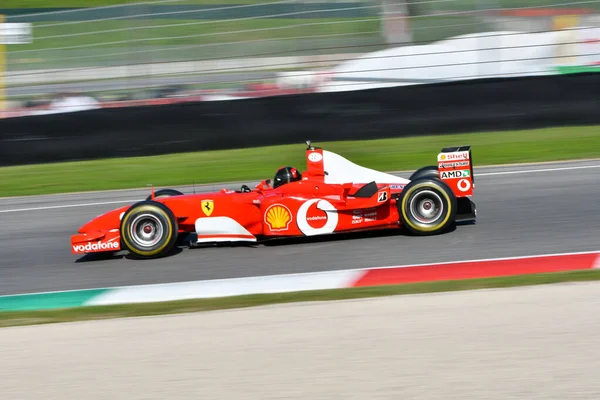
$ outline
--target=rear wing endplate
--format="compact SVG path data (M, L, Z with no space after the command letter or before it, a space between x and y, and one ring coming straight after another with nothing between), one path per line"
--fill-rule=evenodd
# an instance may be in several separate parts
M470 145L462 146L443 148L438 155L437 159L438 163L438 169L440 178L449 185L457 197L472 196L474 185L474 177L472 153Z

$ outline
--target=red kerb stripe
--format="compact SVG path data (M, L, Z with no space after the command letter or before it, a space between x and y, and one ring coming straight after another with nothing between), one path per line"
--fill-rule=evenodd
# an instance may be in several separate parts
M424 266L373 269L369 271L352 286L372 286L444 280L470 279L528 274L544 273L588 269L592 269L599 253L590 254L579 254L552 256L545 256L519 259L464 262L448 264L439 264Z

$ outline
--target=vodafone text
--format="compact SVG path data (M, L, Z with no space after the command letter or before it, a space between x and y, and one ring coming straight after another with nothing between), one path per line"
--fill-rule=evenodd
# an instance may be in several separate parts
M119 248L119 243L115 241L113 242L103 243L99 241L96 243L88 243L85 245L73 245L73 250L76 252L81 252L85 251L92 252L90 251L109 250L114 250Z

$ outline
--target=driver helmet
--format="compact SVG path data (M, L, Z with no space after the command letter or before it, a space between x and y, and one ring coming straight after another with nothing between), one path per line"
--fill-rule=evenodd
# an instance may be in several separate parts
M282 185L292 182L301 180L302 176L300 172L294 167L287 166L282 168L278 169L275 175L273 187L276 188Z

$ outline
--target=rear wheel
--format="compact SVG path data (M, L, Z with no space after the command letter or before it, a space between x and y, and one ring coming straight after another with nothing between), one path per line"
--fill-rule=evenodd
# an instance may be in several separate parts
M427 166L421 168L417 170L410 176L409 180L415 180L423 178L426 178L439 179L439 174L438 167L436 166Z
M160 189L154 193L154 198L169 197L183 195L183 193L173 189ZM151 201L152 199L152 195L149 195L146 199L146 201Z
M134 204L123 216L120 229L121 233L121 239L124 246L132 254L140 258L157 258L162 256L169 252L175 244L178 236L178 228L176 220L170 209L163 204L151 201L145 201Z
M416 180L411 181L403 190L397 204L400 217L400 222L411 232L422 236L438 234L447 230L454 222L457 210L457 201L451 189L442 181L438 179L425 178L421 178Z

